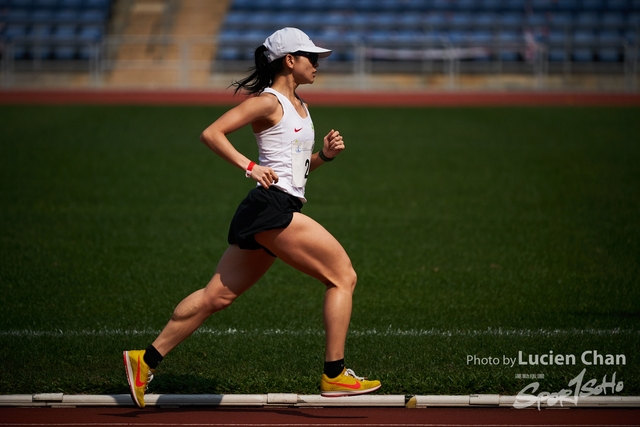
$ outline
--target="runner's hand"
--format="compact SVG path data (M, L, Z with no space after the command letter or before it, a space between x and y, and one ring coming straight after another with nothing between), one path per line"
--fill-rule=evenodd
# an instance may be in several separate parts
M257 182L267 189L273 184L278 182L278 177L272 168L258 165L255 165L251 172L251 177Z
M327 157L332 158L337 156L341 151L345 149L345 146L342 135L337 131L332 129L324 138L323 152Z

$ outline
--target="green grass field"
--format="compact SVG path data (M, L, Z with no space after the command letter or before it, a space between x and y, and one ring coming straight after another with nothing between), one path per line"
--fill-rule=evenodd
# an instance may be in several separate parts
M585 379L615 378L625 383L621 395L640 395L640 110L636 108L311 108L319 137L333 127L344 133L348 148L337 160L311 174L304 211L324 225L345 245L359 276L346 361L358 374L382 379L384 394L515 394L532 381L540 382L540 391L559 391L586 367ZM147 347L164 325L181 298L206 284L226 246L227 222L253 183L198 143L199 133L225 110L221 107L1 106L0 121L0 394L48 392L112 394L128 392L121 356L122 350ZM318 393L324 342L321 317L323 286L278 261L263 280L226 311L217 314L165 359L149 389L155 393ZM516 358L520 350L524 355L577 355L576 365L503 365L504 357ZM585 366L579 356L586 351L625 356L626 364ZM254 137L245 129L232 136L235 145L252 158L257 158ZM499 358L497 366L467 363L472 358Z

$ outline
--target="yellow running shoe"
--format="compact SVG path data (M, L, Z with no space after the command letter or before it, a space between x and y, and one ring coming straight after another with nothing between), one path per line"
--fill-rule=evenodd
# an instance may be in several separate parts
M131 395L135 404L140 408L145 408L144 395L149 383L153 378L153 372L146 363L143 358L146 350L135 350L131 351L124 351L123 354L124 362Z
M342 373L336 378L328 378L326 374L322 374L321 385L321 395L325 397L330 397L351 396L369 393L379 389L381 386L380 380L368 381L363 377L359 377L350 369L344 369Z

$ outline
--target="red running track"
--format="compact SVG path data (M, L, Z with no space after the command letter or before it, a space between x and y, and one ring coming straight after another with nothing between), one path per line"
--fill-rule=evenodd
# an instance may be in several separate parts
M412 106L416 107L503 106L640 106L640 94L636 93L539 92L397 92L301 91L301 96L311 105L356 106ZM0 90L0 104L11 105L30 104L71 105L76 104L131 105L231 105L240 103L245 98L241 95L233 97L233 91L187 90L182 91L160 90L94 90L81 89L77 90Z
M548 409L478 408L433 408L421 409L387 408L228 408L149 408L142 410L131 408L0 408L0 426L131 426L170 426L287 427L299 426L314 427L374 426L385 427L405 427L466 426L472 427L505 426L539 427L564 426L607 426L612 427L640 425L640 408Z

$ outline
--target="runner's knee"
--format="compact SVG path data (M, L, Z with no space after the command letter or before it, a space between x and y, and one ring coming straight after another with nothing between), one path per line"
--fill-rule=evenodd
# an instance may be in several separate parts
M326 284L329 288L331 286L346 290L353 294L357 283L357 274L353 268L349 268L347 271L340 274L337 279L327 281Z

